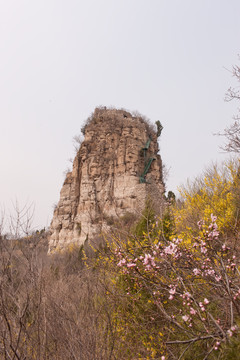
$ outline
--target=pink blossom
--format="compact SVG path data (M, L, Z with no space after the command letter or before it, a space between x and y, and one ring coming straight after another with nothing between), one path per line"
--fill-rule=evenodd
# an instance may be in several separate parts
M165 254L174 255L176 254L177 250L177 245L176 245L173 243L171 244L167 247L164 249Z
M201 247L201 251L204 255L205 254L207 253L207 249L205 247Z
M175 244L178 244L182 242L182 239L174 238L173 241Z
M174 299L173 295L170 295L169 298L169 300L173 300Z
M207 304L205 305L209 304L209 300L206 298L204 298L204 304Z
M215 275L215 271L213 269L209 269L205 271L205 275L215 276L213 275Z
M134 263L128 263L127 266L129 268L135 267L137 265Z
M194 275L198 275L202 272L198 269L197 268L193 269L193 271Z
M126 259L122 259L122 261L121 259L117 265L118 266L122 266L126 264Z
M187 292L183 294L183 298L187 298L189 300L191 296L192 295L188 292Z
M200 230L202 227L202 225L205 223L201 220L197 222L197 224Z
M197 312L195 309L191 308L190 310L190 314L195 315Z
M216 222L217 218L217 217L212 214L211 215L211 219L213 223Z
M183 317L182 315L182 319L186 322L189 320L189 316L188 315L184 315Z
M220 233L216 230L211 231L208 235L208 239L217 238L218 238L219 234Z
M156 265L154 261L154 258L149 254L145 254L144 261L143 259L143 264L146 265L147 270L150 270L151 266L155 267Z

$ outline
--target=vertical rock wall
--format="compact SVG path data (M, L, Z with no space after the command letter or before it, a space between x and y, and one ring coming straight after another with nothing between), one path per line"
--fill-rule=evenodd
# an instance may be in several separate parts
M162 164L158 150L157 135L141 117L134 117L128 112L121 110L110 110L105 109L96 109L84 130L85 137L74 160L72 172L68 173L61 190L59 202L54 212L51 228L51 234L49 246L49 252L64 248L71 243L83 244L86 239L92 240L108 228L107 219L122 216L128 212L139 215L143 209L148 196L155 200L156 206L161 203L164 188L162 180ZM143 149L146 144L149 148ZM146 174L146 166L149 168Z

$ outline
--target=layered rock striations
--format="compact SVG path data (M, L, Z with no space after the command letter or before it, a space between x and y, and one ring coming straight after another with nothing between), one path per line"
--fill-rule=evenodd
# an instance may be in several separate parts
M133 116L124 110L111 110L104 108L97 108L83 129L85 137L74 160L72 172L68 173L61 190L59 202L54 212L51 228L51 234L49 246L50 252L67 247L71 243L83 244L87 239L91 240L99 236L108 229L109 218L113 219L130 213L139 215L143 209L147 198L151 197L155 202L156 206L161 203L162 196L164 189L162 178L162 164L158 149L157 137L156 133L146 121L139 116Z

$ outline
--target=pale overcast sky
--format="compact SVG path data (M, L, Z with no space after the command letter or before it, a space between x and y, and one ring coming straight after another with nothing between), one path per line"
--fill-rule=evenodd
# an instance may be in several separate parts
M231 123L231 118L239 104L224 103L224 95L229 86L236 84L228 70L237 63L240 50L240 0L69 0L0 0L0 154L1 175L0 180L0 205L10 212L12 201L18 200L22 204L35 202L35 227L48 226L52 216L53 204L59 200L59 193L64 179L63 172L70 164L67 160L73 156L72 136L80 133L82 123L98 105L112 106L142 113L153 121L160 120L164 127L160 142L162 160L170 170L167 188L176 192L177 186L201 173L204 167L216 160L220 161L227 157L219 151L219 145L223 140L212 135Z

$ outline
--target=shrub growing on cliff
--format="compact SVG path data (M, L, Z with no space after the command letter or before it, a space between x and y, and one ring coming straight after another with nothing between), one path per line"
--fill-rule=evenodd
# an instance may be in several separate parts
M141 114L137 111L135 111L131 113L127 110L123 109L108 108L104 106L100 106L95 109L95 110L86 120L83 125L81 129L81 132L84 136L88 126L96 124L95 123L97 118L105 116L105 120L107 120L114 130L114 126L118 125L119 127L119 120L120 120L127 117L138 118L140 122L141 122L145 125L147 132L150 137L158 132L160 132L156 128L158 127L151 123L151 122L147 117ZM108 111L112 113L108 115Z

